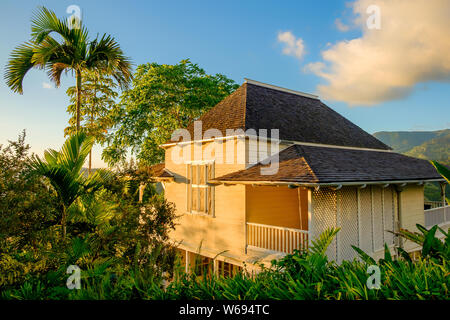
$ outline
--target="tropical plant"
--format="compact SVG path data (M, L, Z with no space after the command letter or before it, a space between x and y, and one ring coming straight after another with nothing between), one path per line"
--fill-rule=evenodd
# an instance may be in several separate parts
M419 224L415 224L419 232L413 232L403 229L398 232L393 233L396 235L404 238L418 244L422 247L421 254L422 258L428 258L438 260L440 261L445 260L450 261L450 235L437 225L435 225L429 229L430 230ZM439 230L443 234L445 238L442 240L437 237L435 233Z
M26 137L25 130L16 141L11 141L5 146L0 145L0 252L7 248L14 251L21 247L26 246L35 247L40 238L45 235L49 235L48 228L55 224L59 209L53 193L48 182L30 169L30 160L29 158L30 146L24 142Z
M16 92L23 93L23 80L28 71L34 68L46 70L50 79L59 87L62 73L70 71L75 72L77 97L76 102L76 129L80 131L80 117L82 81L82 71L87 70L93 70L110 75L118 82L121 87L126 88L132 77L130 60L124 55L118 43L109 35L104 34L101 38L97 37L93 41L89 40L88 32L80 20L76 22L80 25L76 27L69 26L68 22L63 19L59 19L54 12L41 6L32 18L31 39L13 50L5 72L5 79L9 87ZM53 34L57 35L56 39Z
M41 160L38 156L34 156L32 166L36 172L47 178L57 194L62 209L61 216L62 235L64 239L66 235L66 226L67 210L74 201L81 196L87 193L97 191L112 177L109 171L101 169L95 171L95 173L86 177L82 170L82 167L91 149L94 142L94 137L89 137L82 132L69 137L66 141L59 152L50 148L44 152L44 160Z
M129 148L139 161L148 164L160 163L164 158L164 151L158 146L168 141L174 130L185 127L192 121L214 106L238 87L234 81L221 74L209 75L196 64L192 63L188 60L184 60L174 65L162 65L155 63L149 63L138 66L134 76L132 88L124 92L121 98L121 102L114 107L112 114L115 124L108 137L108 145L103 154L104 159L111 164L115 164L126 157Z
M82 73L83 83L82 89L80 114L81 120L81 126L86 133L90 136L95 136L95 143L104 143L108 129L114 124L109 114L115 103L114 100L118 95L116 91L117 85L110 77L102 73L95 71L84 70ZM67 89L67 93L70 98L71 103L66 110L73 116L69 120L69 126L65 128L65 136L75 134L77 130L76 123L77 125L77 88L73 86ZM88 172L91 173L92 163L92 149L89 155Z
M431 162L436 169L447 182L447 184L450 184L450 169L437 161L431 161ZM450 204L450 199L448 198L446 198L447 203Z

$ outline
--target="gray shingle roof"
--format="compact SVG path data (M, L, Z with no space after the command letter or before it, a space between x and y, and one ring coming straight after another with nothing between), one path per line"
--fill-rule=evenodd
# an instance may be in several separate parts
M245 131L249 129L269 129L279 129L279 139L293 141L343 146L390 150L389 147L336 112L317 99L249 83L245 83L234 92L201 117L203 133L208 129L214 128L219 130L226 136L226 129L241 129ZM194 138L194 126L192 122L188 127L192 138Z
M279 153L279 168L277 173L272 175L262 175L260 169L268 165L257 164L247 169L231 173L214 179L216 181L269 181L303 183L321 183L354 182L396 181L421 180L429 180L442 178L431 164L427 161L392 152L336 148L300 145L293 145ZM277 159L272 156L272 160Z

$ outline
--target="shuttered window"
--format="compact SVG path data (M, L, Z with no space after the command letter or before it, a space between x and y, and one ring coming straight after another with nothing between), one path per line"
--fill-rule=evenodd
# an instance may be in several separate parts
M187 181L187 211L191 213L200 213L214 216L214 187L208 184L208 181L214 178L214 163L209 163L197 164L191 163L193 164L187 164L187 175L186 173Z

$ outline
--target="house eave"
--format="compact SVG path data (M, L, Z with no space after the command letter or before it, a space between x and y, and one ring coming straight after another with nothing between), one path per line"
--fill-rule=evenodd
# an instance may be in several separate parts
M443 182L446 180L442 178L437 179L433 178L431 179L400 180L372 181L368 181L338 182L315 183L299 182L277 181L247 181L219 180L210 180L209 183L215 185L235 185L239 184L248 185L278 186L305 187L311 188L324 187L331 187L340 188L343 186L348 186L381 185L385 186L387 185L410 184L416 184L420 185L424 183L435 182Z

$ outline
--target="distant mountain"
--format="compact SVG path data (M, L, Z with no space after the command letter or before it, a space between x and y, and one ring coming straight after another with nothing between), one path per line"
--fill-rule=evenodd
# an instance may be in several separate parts
M419 145L404 153L407 155L419 158L435 160L439 161L448 165L450 165L450 130L448 130L447 134L440 134L436 137Z
M444 129L446 130L432 131L418 131L404 132L400 131L396 132L378 132L374 134L374 136L394 149L394 151L414 157L430 160L437 160L445 164L450 166L450 129ZM440 201L441 199L438 183L430 183L425 185L425 196L427 200ZM450 196L450 188L446 188L446 192L447 196Z
M393 148L395 152L403 153L408 151L412 149L417 146L419 146L426 142L431 140L439 136L446 135L450 134L450 128L445 130L433 131L400 131L388 132L384 131L378 132L374 134L375 137Z

